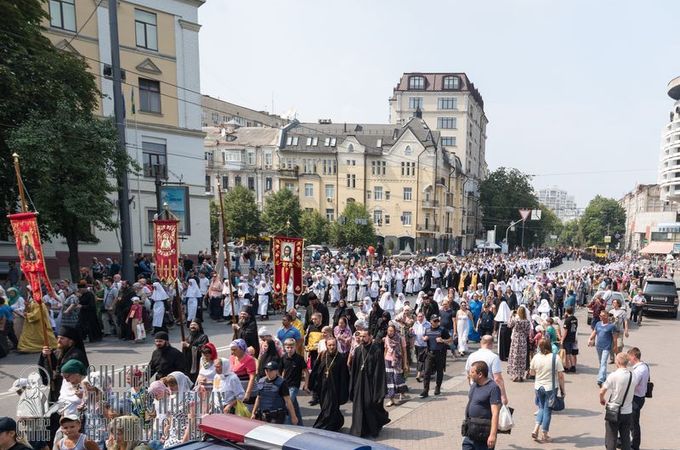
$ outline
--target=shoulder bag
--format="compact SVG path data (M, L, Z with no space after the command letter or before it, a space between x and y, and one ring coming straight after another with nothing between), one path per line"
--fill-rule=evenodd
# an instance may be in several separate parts
M651 380L651 372L647 363L643 363L647 366L648 373L649 375L646 390L645 397L648 398L652 398L653 396L654 383Z
M625 403L632 379L632 373L629 373L629 379L626 390L620 405L616 403L611 401L611 395L610 397L610 401L606 403L605 410L605 420L611 424L617 424L619 420L621 406Z
M556 359L557 355L553 352L552 359L552 389L550 398L548 400L548 407L553 411L561 411L565 409L564 397L559 395L558 394L555 382L556 374Z
M468 405L466 406L465 417L464 421L461 427L461 433L463 437L467 437L475 442L486 442L491 432L491 419L475 418L469 416L469 408L473 387L468 394Z

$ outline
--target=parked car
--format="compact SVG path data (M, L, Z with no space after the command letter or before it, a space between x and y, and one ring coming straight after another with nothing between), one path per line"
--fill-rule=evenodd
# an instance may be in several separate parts
M452 257L452 256L447 253L440 253L435 256L428 258L428 260L439 263L445 263L449 261Z
M413 260L417 258L417 256L415 253L408 251L403 250L393 257L400 261L408 261Z
M606 312L613 308L612 303L614 299L618 299L620 301L623 308L629 310L630 298L624 293L616 291L612 291L611 295L607 301L606 305ZM591 325L593 317L593 313L592 309L588 306L587 319L587 324ZM604 294L604 291L601 290L596 292L591 299L591 302L596 296Z
M212 414L202 418L199 428L205 435L204 439L191 441L170 448L188 450L209 450L242 449L254 450L267 449L314 450L397 450L393 447L346 434L298 426L271 424L230 414Z
M647 278L643 287L643 294L646 300L646 303L643 309L644 314L649 311L656 312L665 312L669 317L676 318L677 316L679 299L678 301L677 287L674 280L666 278Z

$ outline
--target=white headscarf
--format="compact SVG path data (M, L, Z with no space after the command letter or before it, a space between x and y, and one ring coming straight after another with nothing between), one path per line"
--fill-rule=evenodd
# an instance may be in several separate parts
M168 294L167 293L163 287L160 282L154 282L153 285L154 290L150 297L152 301L163 301L169 298Z
M395 312L399 313L404 308L405 296L403 293L399 293L397 297L397 299L395 303Z
M438 287L435 291L433 298L433 300L439 305L437 306L441 306L443 299L444 301L444 296L442 292L441 288Z
M189 280L189 284L186 292L185 295L186 298L202 298L203 296L197 284L195 279L191 278Z
M394 312L394 308L395 304L390 293L388 292L384 292L381 297L379 301L379 305L383 310L387 311Z
M177 381L178 390L175 397L181 400L185 393L190 392L193 386L193 383L184 373L179 371L176 371L169 374L171 376Z
M502 301L499 306L499 309L496 315L494 320L497 322L507 322L509 321L511 317L511 313L510 309L505 301Z
M270 290L265 280L262 280L259 285L257 292L258 295L266 295Z
M542 299L537 309L537 312L542 314L545 313L549 313L551 309L549 303L547 299Z

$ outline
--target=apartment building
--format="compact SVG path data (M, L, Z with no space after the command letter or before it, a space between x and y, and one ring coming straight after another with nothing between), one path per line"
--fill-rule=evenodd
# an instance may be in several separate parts
M538 196L539 202L554 212L559 219L563 221L568 221L576 219L580 216L580 211L576 204L573 196L568 195L568 192L555 186L550 187L538 190Z
M201 100L202 108L202 127L217 127L226 125L230 125L242 127L265 127L278 128L290 122L289 120L265 111L258 111L206 95L203 95Z
M128 152L142 168L141 174L129 174L133 252L148 253L152 251L152 221L156 212L155 182L157 177L161 179L163 200L180 219L182 254L194 254L209 247L209 208L204 186L205 170L201 124L201 103L199 69L198 10L205 0L122 0L117 3L121 66L124 71L123 88L126 110L126 141ZM98 112L103 116L113 116L113 99L108 1L94 2L90 0L51 0L43 4L50 16L44 22L45 34L57 48L78 55L87 62L103 95ZM118 256L120 252L119 232L95 230L98 243L80 243L81 263L88 264L91 256ZM56 239L44 246L51 276L66 276L68 272L67 249L64 240Z
M402 75L389 100L391 123L401 125L414 117L422 118L431 130L435 130L441 135L441 148L461 159L464 197L463 202L463 228L462 245L467 250L474 248L475 237L482 237L481 212L479 205L479 182L488 176L488 167L486 161L486 129L488 120L484 112L484 103L481 95L465 73L433 73L411 72Z

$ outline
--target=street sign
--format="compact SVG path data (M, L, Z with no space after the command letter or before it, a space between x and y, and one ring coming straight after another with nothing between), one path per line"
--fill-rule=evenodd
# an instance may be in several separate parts
M519 212L522 219L524 221L528 218L531 213L531 210L527 209L519 209Z
M606 235L605 237L604 235L604 243L611 243L611 237L610 235Z

